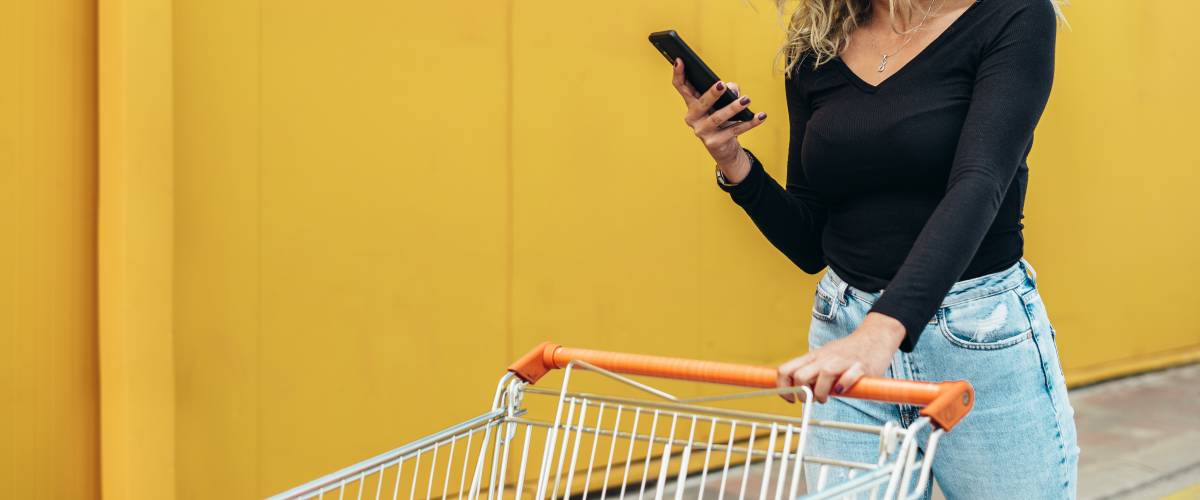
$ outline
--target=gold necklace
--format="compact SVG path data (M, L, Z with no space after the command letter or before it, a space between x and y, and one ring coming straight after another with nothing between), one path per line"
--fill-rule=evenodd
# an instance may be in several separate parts
M880 50L878 44L878 40L872 40L875 50L880 52L881 56L881 60L876 71L880 73L884 72L887 66L889 57L896 55L911 42L915 33L919 31L924 25L932 14L944 6L945 0L941 0L938 5L937 9L933 9L927 10L921 21L913 28L908 30L908 34L902 44L894 51L890 54Z

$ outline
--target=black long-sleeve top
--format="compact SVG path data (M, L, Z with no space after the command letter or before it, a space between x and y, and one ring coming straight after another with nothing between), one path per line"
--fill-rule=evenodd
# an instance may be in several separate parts
M900 349L910 353L954 282L1007 269L1023 256L1022 211L1028 176L1026 158L1032 146L1033 133L1050 93L1053 72L1056 19L1050 0L978 0L916 57L875 87L858 78L839 57L814 69L810 58L797 65L785 84L791 130L786 189L773 179L752 154L749 175L735 186L720 186L744 209L770 242L807 273L817 273L828 265L851 286L870 292L885 290L871 310L898 319L907 331Z

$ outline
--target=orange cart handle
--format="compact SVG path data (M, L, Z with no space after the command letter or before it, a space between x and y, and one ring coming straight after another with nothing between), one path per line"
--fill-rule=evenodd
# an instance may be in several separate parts
M509 366L508 370L526 382L535 383L550 370L563 368L573 361L583 361L597 367L617 373L759 388L777 388L777 369L769 367L636 354L610 352L566 347L546 341ZM864 377L837 397L843 397L908 404L923 407L920 413L941 428L949 430L970 411L974 403L973 386L964 380L935 383L872 377Z

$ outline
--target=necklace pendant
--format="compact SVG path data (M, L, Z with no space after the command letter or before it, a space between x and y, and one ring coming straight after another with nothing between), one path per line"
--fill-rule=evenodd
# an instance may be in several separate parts
M877 68L877 72L881 73L885 71L888 61L888 54L887 56L886 54L882 56L881 61L878 67Z

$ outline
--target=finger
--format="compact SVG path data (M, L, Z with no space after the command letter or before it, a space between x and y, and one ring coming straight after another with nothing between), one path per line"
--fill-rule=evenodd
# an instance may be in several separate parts
M699 93L687 82L684 70L684 64L681 59L676 58L673 67L673 77L672 81L673 85L685 100L688 104L693 100L699 97Z
M815 360L815 362L807 364L794 371L792 375L793 383L796 387L803 386L812 386L816 380L822 364L819 360Z
M726 84L731 93L735 96L740 95L740 87L737 83L733 82L729 82Z
M837 379L841 376L845 369L845 364L837 359L827 359L822 367L819 371L816 380L813 385L814 398L821 403L827 402L830 391Z
M834 385L831 392L835 395L839 395L843 394L847 391L860 379L865 375L865 368L861 362L855 362L843 372Z
M693 120L697 120L707 115L713 104L721 94L727 91L724 82L718 81L705 92L695 101L690 104L689 109L689 118Z
M777 370L777 387L782 388L791 387L795 386L791 376L794 371L808 362L812 359L811 354L805 354L804 356L798 357L788 361L781 365ZM790 403L795 403L795 398L794 393L781 393L780 396Z
M672 81L673 85L683 98L686 104L690 105L698 96L694 89L686 81L683 69L683 63L681 59L676 58L673 69L673 77Z
M729 121L738 113L747 108L751 101L750 96L743 96L728 105L714 112L709 116L708 120L714 124L714 126L719 126Z
M797 369L801 366L811 361L814 353L810 352L798 357L790 360L780 365L779 371L788 373L789 374Z
M750 121L736 123L723 129L721 134L729 134L730 137L736 137L762 124L768 115L764 112L760 112Z
M777 370L777 388L789 388L793 386L791 379L791 370L785 371L784 367L786 363ZM794 403L794 395L790 391L778 394L781 398L790 403Z

